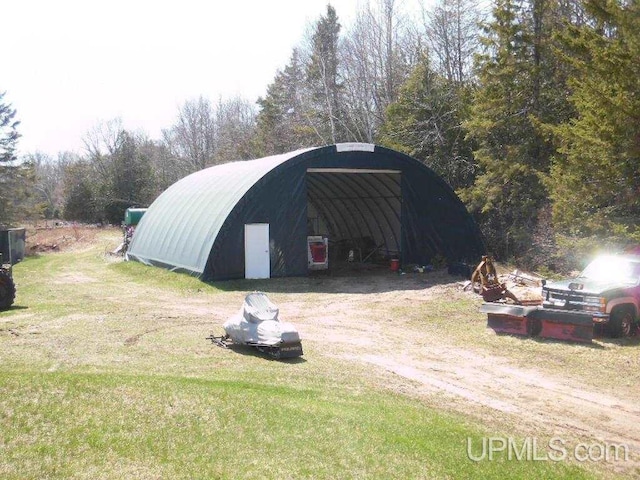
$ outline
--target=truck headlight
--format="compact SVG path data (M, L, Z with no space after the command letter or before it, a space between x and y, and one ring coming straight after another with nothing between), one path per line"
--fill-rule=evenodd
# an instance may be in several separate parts
M586 311L599 312L606 312L606 300L604 297L596 296L586 296L584 299L584 308Z

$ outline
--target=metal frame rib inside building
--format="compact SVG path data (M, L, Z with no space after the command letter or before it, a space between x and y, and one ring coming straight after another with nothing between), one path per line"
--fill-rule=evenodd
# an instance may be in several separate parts
M207 281L245 277L245 224L268 224L270 276L299 276L308 274L308 236L321 236L329 240L329 263L386 261L395 257L403 264L427 265L437 257L453 262L463 261L476 263L484 251L484 244L478 228L462 203L448 185L428 167L405 154L372 144L349 143L301 150L255 160L235 162L208 168L190 175L177 182L160 195L141 219L127 254L129 259L195 275Z

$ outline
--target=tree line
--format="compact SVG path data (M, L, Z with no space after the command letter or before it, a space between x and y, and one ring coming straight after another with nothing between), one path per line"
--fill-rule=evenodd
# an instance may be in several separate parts
M91 222L119 223L127 206L147 206L163 190L182 177L212 165L340 142L377 143L409 154L439 173L458 194L481 226L490 253L501 259L514 259L531 268L567 269L598 244L620 247L640 241L640 15L637 2L626 0L494 0L487 10L472 0L441 0L419 12L405 12L396 0L376 0L361 7L351 25L344 27L331 4L293 49L286 65L276 73L264 96L253 102L240 97L215 101L202 97L186 101L178 111L175 123L163 131L160 139L124 129L119 120L102 123L84 135L84 153L61 152L55 160L37 152L15 159L15 144L19 136L15 110L0 97L0 223L6 224L28 215Z

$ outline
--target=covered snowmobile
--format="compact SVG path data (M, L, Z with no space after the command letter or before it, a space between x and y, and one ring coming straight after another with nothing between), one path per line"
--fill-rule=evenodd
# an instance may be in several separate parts
M221 337L208 336L216 344L225 347L231 342L237 345L246 345L254 347L260 351L266 353L275 358L291 358L303 355L303 351L299 334L293 325L279 320L279 310L269 299L265 293L255 292L247 295L239 312L223 324L225 335Z

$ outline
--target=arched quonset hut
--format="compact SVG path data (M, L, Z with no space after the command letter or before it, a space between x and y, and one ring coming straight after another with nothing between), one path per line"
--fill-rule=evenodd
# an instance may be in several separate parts
M485 250L478 228L460 200L446 183L430 169L411 157L389 149L369 144L349 143L302 150L255 160L235 162L208 168L190 175L175 183L156 199L142 218L133 238L128 254L129 259L189 273L205 280L218 280L245 277L245 266L266 265L267 272L256 277L307 275L307 235L327 235L330 241L330 259L345 260L350 249L365 255L397 256L403 263L427 264L438 254L451 261L476 262Z

